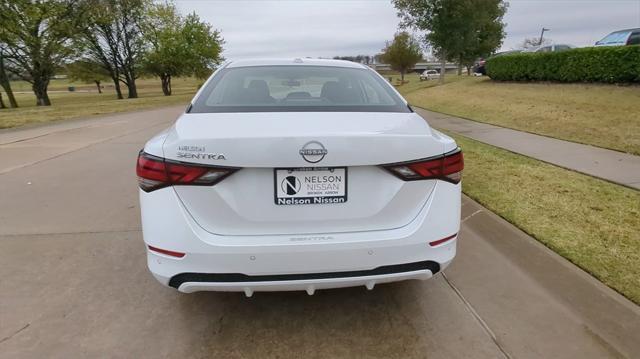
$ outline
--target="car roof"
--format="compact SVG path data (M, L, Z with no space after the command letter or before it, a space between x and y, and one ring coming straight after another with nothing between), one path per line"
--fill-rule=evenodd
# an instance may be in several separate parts
M617 30L610 33L610 34L623 32L627 32L640 31L640 28L629 28L631 29L627 29Z
M562 43L554 43L552 44L547 44L545 45L532 47L528 49L523 50L520 52L535 52L543 48L546 48L556 46L568 46L572 48L575 48L575 46L570 44Z
M302 58L255 58L253 59L248 59L234 60L227 63L227 68L245 67L264 66L282 66L286 65L301 66L326 66L331 67L354 68L365 68L364 65L350 61L342 60L324 59Z

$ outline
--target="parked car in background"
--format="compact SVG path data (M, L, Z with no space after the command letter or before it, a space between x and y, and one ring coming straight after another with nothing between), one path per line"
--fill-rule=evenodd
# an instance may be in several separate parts
M548 45L536 47L529 49L528 49L523 52L532 52L536 53L551 52L558 52L570 50L576 47L572 46L574 45L564 44L551 44L553 45Z
M495 57L508 55L513 54L520 53L523 51L521 50L511 50L507 51L499 52L490 57Z
M595 46L615 46L636 45L640 45L640 28L631 29L621 30L611 33L605 37L601 40L595 43Z
M481 76L486 75L485 65L486 61L483 57L475 61L472 71L475 76Z
M427 80L436 79L440 77L440 75L438 71L434 70L425 70L425 71L421 73L420 78L421 82L423 80Z

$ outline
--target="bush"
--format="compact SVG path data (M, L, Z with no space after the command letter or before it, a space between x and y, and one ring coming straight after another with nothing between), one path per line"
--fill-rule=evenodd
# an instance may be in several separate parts
M522 53L493 57L488 59L485 66L488 76L494 80L505 81L547 81L570 82L640 83L640 46L621 46L619 47L595 47L575 49L561 52L533 53Z

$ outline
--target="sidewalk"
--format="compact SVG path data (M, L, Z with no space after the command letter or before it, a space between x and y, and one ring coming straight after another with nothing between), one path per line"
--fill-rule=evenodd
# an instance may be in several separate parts
M633 155L582 144L575 143L474 121L430 111L420 108L414 107L415 111L429 122L431 126L453 132L475 140L559 166L633 188L640 189L640 156Z

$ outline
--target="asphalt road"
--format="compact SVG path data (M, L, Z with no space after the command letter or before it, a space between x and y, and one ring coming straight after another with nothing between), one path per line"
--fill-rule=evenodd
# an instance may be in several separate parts
M372 292L362 288L319 291L312 297L303 292L283 293L257 293L250 299L239 293L200 293L185 295L159 285L147 271L139 221L139 211L134 166L137 153L147 139L170 124L182 109L170 108L0 133L0 358L152 357L244 357L525 358L580 358L639 357L640 309L471 200L465 198L458 256L450 268L427 282L412 281L378 286Z

